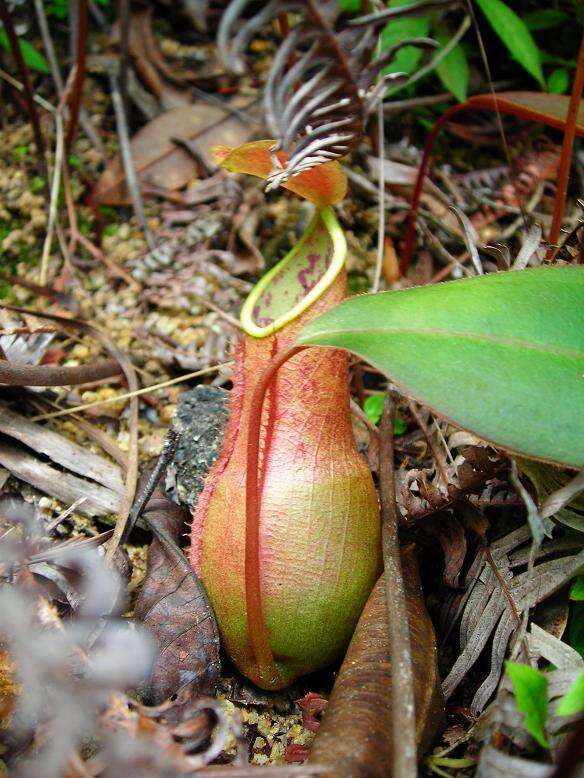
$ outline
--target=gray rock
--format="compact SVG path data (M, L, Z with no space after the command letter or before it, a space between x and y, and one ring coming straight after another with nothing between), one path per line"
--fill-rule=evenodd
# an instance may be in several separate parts
M205 478L220 452L228 416L229 392L215 387L201 385L180 395L177 410L178 426L181 431L178 445L170 475L171 482L174 470L174 488L167 477L167 492L172 499L190 508L195 507L204 484Z

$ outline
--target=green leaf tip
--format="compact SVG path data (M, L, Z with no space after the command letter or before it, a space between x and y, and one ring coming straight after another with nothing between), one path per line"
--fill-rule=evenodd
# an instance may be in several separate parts
M507 661L504 666L513 686L517 707L524 716L524 721L526 729L543 748L550 748L545 734L548 712L548 680L544 673L528 665Z

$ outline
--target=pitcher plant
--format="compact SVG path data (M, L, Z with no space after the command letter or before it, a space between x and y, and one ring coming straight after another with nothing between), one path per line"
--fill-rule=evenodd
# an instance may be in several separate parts
M346 193L346 176L337 162L330 162L289 179L284 186L315 203L315 214L297 245L259 281L243 305L241 316L243 336L237 345L229 419L221 451L193 513L191 559L206 588L218 622L226 652L243 674L265 689L280 689L297 677L330 664L342 655L381 568L379 505L371 474L357 451L351 426L347 352L335 349L310 348L286 357L298 331L317 315L337 304L346 296L346 241L331 205ZM267 177L273 164L273 140L252 142L232 150L221 146L214 151L224 169ZM258 465L256 479L247 478L249 457L255 444ZM266 382L265 401L253 404L261 378ZM254 443L254 417L257 431Z

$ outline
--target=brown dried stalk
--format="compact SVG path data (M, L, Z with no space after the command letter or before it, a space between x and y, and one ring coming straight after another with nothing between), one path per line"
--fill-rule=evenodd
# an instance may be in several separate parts
M382 532L382 544L389 637L389 653L392 665L391 710L393 749L393 778L408 778L416 774L417 757L413 670L406 597L398 533L399 514L396 499L393 459L393 434L394 406L389 392L387 392L380 424L380 464L379 468Z
M121 371L119 363L113 359L96 362L92 365L69 366L53 365L26 365L9 363L5 361L0 361L0 384L6 384L12 386L45 386L52 387L57 386L78 385L87 383L101 379L120 375Z
M584 36L581 42L573 85L570 100L564 135L553 215L549 238L551 247L545 259L552 260L559 237L564 212L572 154L573 145L576 132L577 117L584 86Z
M86 68L86 59L88 24L88 5L87 0L78 0L77 27L77 39L75 65L75 75L71 97L69 124L67 130L65 142L66 149L70 149L75 136L81 104L83 85L85 80Z

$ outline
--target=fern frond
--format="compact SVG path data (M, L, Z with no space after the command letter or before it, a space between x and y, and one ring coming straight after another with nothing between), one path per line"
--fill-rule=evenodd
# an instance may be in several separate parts
M265 25L283 14L294 14L299 20L277 50L270 69L264 94L264 107L269 131L278 139L273 151L273 164L266 189L274 189L291 177L328 161L345 156L358 144L364 132L367 117L384 90L384 80L376 84L379 73L392 62L401 47L409 45L428 47L436 45L434 41L424 38L404 40L374 60L372 56L377 26L386 22L386 18L381 11L377 19L362 26L357 18L348 22L342 17L337 0L271 0L249 19L241 20L250 0L232 0L223 16L218 35L218 46L226 65L236 72L244 72L245 65L242 54L254 35ZM283 165L278 160L275 151L286 151L290 159ZM421 14L428 8L428 2L418 3ZM411 6L405 6L405 15L415 12ZM391 74L388 78L404 78L406 74ZM453 0L431 0L441 5Z

